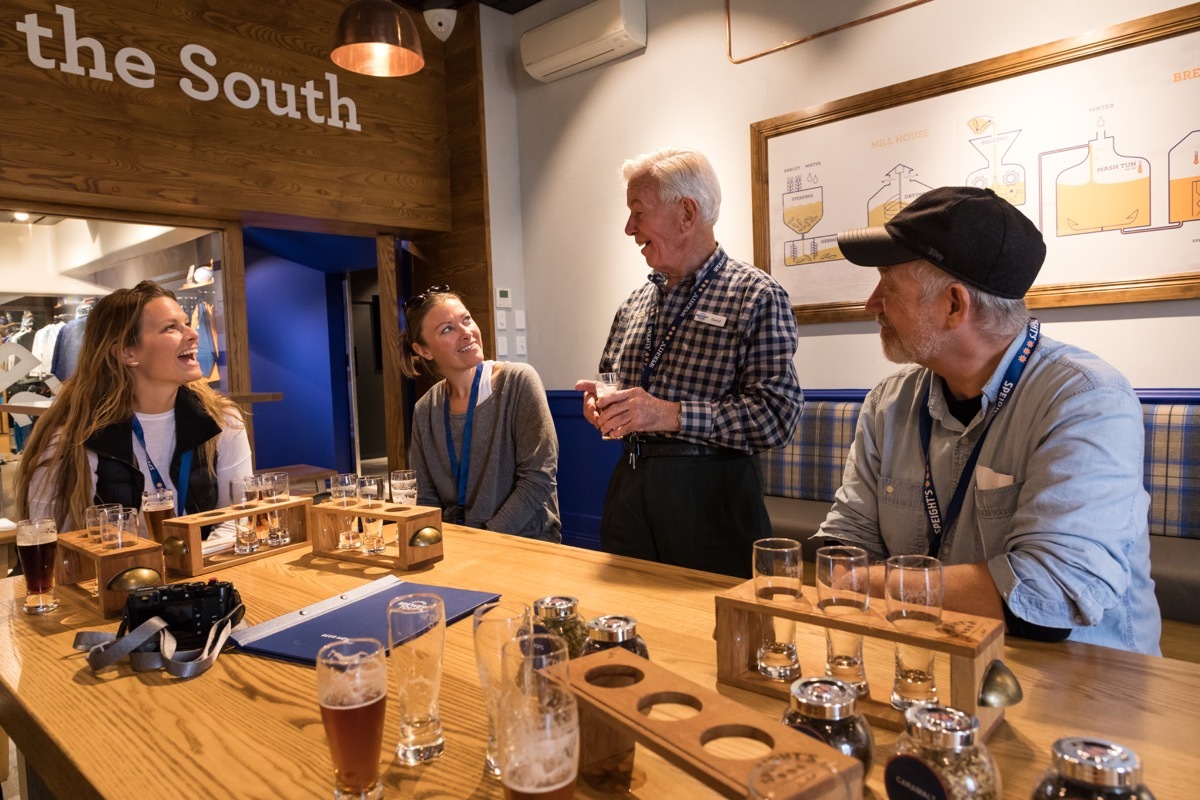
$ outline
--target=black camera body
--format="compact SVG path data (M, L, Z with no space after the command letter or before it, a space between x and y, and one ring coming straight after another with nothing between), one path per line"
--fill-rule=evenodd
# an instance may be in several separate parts
M161 617L167 624L167 628L175 637L178 649L189 650L203 647L211 627L241 605L240 595L230 582L212 579L206 582L181 583L132 590L128 595L120 635L132 631L145 622L155 617ZM154 637L137 649L142 650L157 650L158 637ZM245 612L241 608L233 622L236 626Z

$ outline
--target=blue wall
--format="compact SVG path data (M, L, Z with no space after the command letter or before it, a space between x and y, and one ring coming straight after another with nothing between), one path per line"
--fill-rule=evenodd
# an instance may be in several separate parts
M605 495L612 470L622 453L621 442L603 440L597 430L582 417L582 393L571 390L549 390L547 396L559 443L558 491L564 544L599 550L599 523Z
M345 321L341 295L341 276L330 275L247 246L245 252L246 291L252 389L256 392L283 392L283 401L254 404L253 413L256 466L260 468L303 463L352 472L352 463L345 370Z

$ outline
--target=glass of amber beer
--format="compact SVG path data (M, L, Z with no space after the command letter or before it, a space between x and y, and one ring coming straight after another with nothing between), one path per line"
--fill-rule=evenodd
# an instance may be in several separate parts
M317 654L317 690L322 720L330 748L335 774L334 800L376 799L382 796L380 764L387 695L387 668L383 643L371 637L332 642L322 647Z
M573 798L578 769L580 736L576 700L567 685L543 670L555 663L566 664L566 645L559 637L547 634L516 636L503 646L502 664L504 675L497 717L498 750L500 774L506 800L569 800Z
M166 489L143 491L141 508L147 531L153 541L161 544L164 540L163 521L175 516L174 490Z
M20 520L16 527L16 550L24 573L27 590L23 611L29 614L45 614L59 607L54 594L55 566L57 545L57 532L54 520L49 518Z

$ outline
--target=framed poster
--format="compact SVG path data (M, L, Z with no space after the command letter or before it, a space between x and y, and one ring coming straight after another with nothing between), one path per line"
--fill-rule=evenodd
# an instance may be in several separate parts
M924 191L944 184L991 187L1035 221L1047 241L1047 260L1026 301L1032 308L1200 297L1200 8L1197 3L1099 31L906 82L751 125L755 257L789 292L800 323L868 318L862 305L877 281L877 271L848 265L837 248L836 235L841 230L882 224Z

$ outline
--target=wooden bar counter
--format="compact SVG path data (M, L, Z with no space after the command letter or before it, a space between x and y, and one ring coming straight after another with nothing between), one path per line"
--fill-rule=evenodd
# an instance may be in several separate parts
M0 723L46 786L58 798L330 798L333 772L315 698L315 672L310 668L227 650L208 673L185 682L157 673L133 673L127 664L94 677L72 645L76 631L117 628L99 617L82 587L59 587L60 609L39 619L22 614L23 579L0 579ZM1193 797L1200 764L1194 744L1200 729L1200 665L1079 645L1043 645L1015 641L1005 648L1005 660L1024 685L1025 701L1010 709L988 743L1001 767L1005 798L1026 799L1049 763L1049 746L1058 737L1085 734L1114 740L1133 748L1142 758L1146 783L1160 800ZM703 687L717 689L713 597L739 580L446 525L444 562L400 577L423 583L492 591L527 602L549 594L577 595L584 616L617 613L635 616L654 662ZM501 786L483 775L485 724L469 619L448 627L441 706L447 753L425 768L403 768L390 762L398 730L394 704L389 704L384 746L386 798L500 798ZM231 580L243 595L250 625L268 620L387 574L383 569L293 550L207 576ZM639 747L631 797L660 799L716 797L714 792ZM868 677L876 693L890 690L891 649L867 640ZM799 642L805 674L820 673L824 657L824 632L800 627ZM718 691L764 714L764 724L776 724L784 702L723 685ZM877 752L866 795L883 799L882 772L896 735L876 729ZM581 784L579 797L604 797Z

